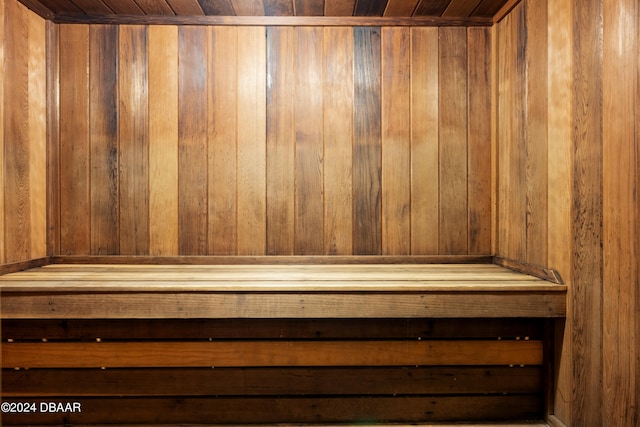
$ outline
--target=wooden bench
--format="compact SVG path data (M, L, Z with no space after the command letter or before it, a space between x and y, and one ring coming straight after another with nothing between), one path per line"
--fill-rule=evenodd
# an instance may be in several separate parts
M39 411L33 414L4 413L3 424L125 423L162 424L331 423L411 423L433 421L523 420L544 418L545 384L548 380L551 320L565 316L566 288L552 271L517 267L503 260L493 263L444 263L395 263L396 258L308 258L233 258L169 260L126 258L93 259L52 259L52 264L1 276L3 402L55 402L68 411ZM72 411L76 403L82 411Z

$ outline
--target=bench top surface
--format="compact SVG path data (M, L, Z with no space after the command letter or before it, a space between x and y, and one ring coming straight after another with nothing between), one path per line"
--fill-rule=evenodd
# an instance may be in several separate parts
M520 291L565 292L567 287L493 264L401 264L276 265L143 265L121 264L52 264L45 266L0 276L0 288L3 293L22 292L264 292L453 292L501 292Z

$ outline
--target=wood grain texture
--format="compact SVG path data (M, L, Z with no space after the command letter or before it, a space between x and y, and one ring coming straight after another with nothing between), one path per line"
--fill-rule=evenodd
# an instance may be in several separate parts
M412 16L414 11L416 7L420 0L389 0L385 9L384 16Z
M408 255L411 251L411 184L411 73L410 69L411 50L405 47L410 46L411 30L407 28L383 28L381 35L381 86L382 166L382 254L401 254Z
M354 237L354 254L381 254L381 128L380 124L381 110L380 89L381 85L380 40L380 28L354 28L354 134L353 157Z
M153 342L139 343L109 342L69 343L4 343L2 350L3 368L101 368L180 367L218 367L335 366L399 366L490 365L540 365L542 361L542 341L457 341L302 341L184 342Z
M323 148L323 121L318 119L323 113L323 73L324 37L322 27L297 29L295 93L295 191L294 198L295 202L294 253L300 255L316 254L324 252L324 187L323 165L324 159Z
M603 148L602 127L602 75L601 60L602 54L601 29L602 5L600 1L587 4L574 2L573 9L580 12L575 14L574 23L573 89L574 94L573 124L575 131L573 145L574 158L573 177L572 241L573 255L572 263L573 293L573 363L574 381L572 389L572 422L577 425L603 422L602 406L604 397L602 393L603 370L602 347L603 340L602 321L603 272L602 231L602 152Z
M60 253L59 243L60 217L59 165L60 111L60 57L59 26L49 22L46 25L46 62L47 66L46 75L47 81L46 85L47 107L47 160L48 164L47 171L47 237L46 241L47 249L47 256L51 256L55 253ZM0 261L2 258L2 239L0 239ZM4 202L0 201L0 212L2 212L1 206ZM2 107L0 101L0 112ZM2 220L0 218L0 227Z
M166 27L154 26L148 28L149 130L149 255L167 255L179 253L178 246L179 237L178 200L178 125L179 121L178 104L178 27Z
M130 397L141 396L190 396L213 395L242 396L287 395L384 395L428 394L517 393L536 394L542 390L542 368L528 366L523 368L497 367L452 367L342 368L273 368L247 369L243 368L191 369L118 369L73 371L68 369L44 370L12 370L4 372L4 392L13 397L39 397L43 396L68 397L117 395Z
M119 116L118 120L119 134L118 168L120 184L119 189L119 232L119 253L124 254L146 254L149 250L149 194L148 185L149 177L148 154L149 150L148 119L148 75L147 26L119 26Z
M206 340L210 338L218 340L232 339L239 340L253 339L258 340L276 337L291 340L320 338L338 340L348 339L355 340L364 338L377 340L382 339L397 340L438 339L483 339L494 340L498 337L511 340L519 338L542 340L544 335L544 320L534 319L513 318L506 322L502 319L351 319L346 327L343 319L162 319L158 320L104 319L87 320L69 319L64 323L54 320L2 320L3 332L6 337L13 337L14 341L31 340L41 341L43 337L50 341L92 341L98 338L107 341L140 340Z
M639 268L638 261L638 206L637 197L639 177L638 172L638 126L639 92L638 71L640 56L628 54L639 50L640 43L637 29L640 11L637 2L621 1L615 3L603 2L603 72L603 169L602 174L603 232L603 334L602 351L603 373L603 398L604 412L613 416L607 422L623 425L637 423L640 416L636 402L640 401L638 379L639 342L637 324L639 320L638 289Z
M0 265L6 263L5 238L5 201L4 203L5 195L4 185L5 175L5 158L4 154L5 148L5 135L4 131L5 127L5 83L8 80L4 79L0 84L0 171L0 230L3 234L0 238ZM0 36L2 36L0 43L0 74L4 76L6 66L5 63L5 51L4 46L7 39L5 26L6 8L4 1L0 7Z
M457 254L468 253L468 196L467 179L468 169L467 124L468 120L467 79L467 30L463 28L440 28L439 33L439 77L440 81L439 90L439 171L440 175L439 198L447 202L439 205L440 215L439 252Z
M238 121L243 125L238 127L238 182L237 186L238 202L238 255L264 255L266 251L266 109L264 101L266 97L266 30L263 26L253 28L238 28Z
M4 166L5 170L4 187L5 227L3 231L5 243L5 257L7 262L14 262L31 258L30 166L29 111L29 30L27 10L16 2L11 2L6 5L5 31L9 41L4 48L6 81L11 83L4 85L4 109L6 113L4 128Z
M356 0L325 0L324 12L325 16L351 16L354 10Z
M411 96L411 138L411 254L437 254L439 245L439 164L438 160L439 144L439 66L438 28L412 28L411 54Z
M444 11L443 16L470 16L476 9L480 4L483 0L452 0Z
M526 258L527 262L540 265L547 263L548 209L548 144L547 140L548 130L548 105L546 101L548 97L548 41L547 37L548 19L548 11L546 3L540 2L526 2L526 29L529 34L536 34L535 37L526 36L526 62L527 74L525 135L526 141L526 179L527 183L526 204Z
M238 37L236 28L217 28L209 29L209 69L214 71L216 78L209 83L208 112L208 129L209 195L208 253L214 255L231 255L236 253L237 207L237 133L238 123L237 110L238 106L237 73Z
M118 92L119 31L117 26L90 26L90 62L89 67L90 79L89 106L92 119L90 124L91 164L91 253L95 255L119 253L120 240L119 195L119 117Z
M272 27L269 32L287 34L292 41L282 48L275 39L270 41L268 68L265 42L231 35L240 28L220 27L218 38L228 34L231 42L217 45L211 28L183 27L187 33L202 31L199 44L186 43L188 50L163 50L147 39L151 28L176 31L176 26L122 26L147 40L135 42L144 50L133 60L134 48L118 48L119 66L132 72L116 76L117 91L109 91L110 82L99 83L101 76L99 52L88 67L93 89L82 95L97 118L88 129L89 139L103 138L114 96L117 100L115 125L119 141L116 148L95 143L91 146L94 169L76 185L87 186L92 213L87 224L96 255L181 255L338 254L439 254L440 227L448 216L438 211L456 205L465 228L482 227L475 195L461 196L440 175L439 154L447 155L439 141L441 81L437 40L439 28L393 29L404 36L390 43L396 47L383 54L379 30L358 28L359 33L377 34L371 48L361 50L344 28L325 27L320 37L318 28ZM470 157L465 162L466 177L461 170L454 173L466 189L473 185L481 192L482 180L491 171L491 163ZM461 135L479 135L468 121L452 114L451 131ZM488 238L457 230L465 242L488 246ZM132 134L142 143L124 151L124 135ZM474 123L488 123L488 112L474 109ZM61 215L61 229L70 228L72 217ZM136 234L136 248L120 247ZM472 67L458 67L465 82ZM383 83L383 67L394 77ZM108 175L116 168L119 175L116 183ZM460 36L460 43L467 52L468 38ZM71 101L70 94L61 93L65 105ZM117 150L117 165L107 160ZM326 38L336 50L322 46ZM170 48L176 37L166 35ZM477 99L469 92L458 97ZM454 253L452 248L443 248L442 254ZM61 87L70 84L65 73ZM67 177L60 180L65 185L73 180ZM113 241L116 232L121 235L116 245ZM396 60L401 62L401 69L394 69ZM163 61L171 66L160 70ZM97 25L92 31L110 26ZM306 36L314 40L304 45ZM167 209L166 225L162 219Z
M468 147L468 253L481 254L491 253L492 231L491 215L492 211L492 173L493 167L491 146L492 142L491 115L491 95L492 91L491 68L491 33L489 29L469 28L467 31L468 45L468 129L467 133ZM486 167L491 164L491 168Z
M353 31L348 28L324 28L324 35L323 129L324 141L323 168L324 186L324 253L331 255L343 255L352 253L353 243L353 164L353 141L354 75L353 71L354 45Z
M296 108L295 84L296 76L297 30L292 28L268 27L267 32L267 111L267 151L266 155L267 189L267 255L290 255L294 253L295 237L295 200Z
M179 101L178 107L179 117L179 174L178 187L179 209L179 253L183 255L205 255L208 249L208 205L207 104L207 72L208 56L206 27L179 27Z
M233 9L238 16L259 16L264 14L264 7L263 0L230 0Z
M549 45L548 56L549 72L548 107L548 204L554 208L548 210L548 256L547 265L552 266L560 272L566 283L571 283L571 235L572 165L573 161L572 154L573 131L572 126L573 109L572 82L572 44L565 41L572 40L572 26L566 24L573 19L571 11L571 2L567 0L555 0L549 3L549 8L555 12L548 15L548 39ZM569 425L571 423L570 412L572 365L571 357L559 356L555 366L556 373L553 404L555 414ZM564 354L571 354L571 346L572 326L570 321L564 325L564 333L557 333ZM568 301L568 317L571 317L571 301ZM562 252L551 248L568 248Z
M60 25L60 42L63 47L60 52L60 213L62 221L60 228L60 254L90 254L90 237L90 172L88 139L89 141L89 83L88 78L89 56L89 27L85 25Z
M28 117L29 125L29 170L30 202L30 229L31 238L29 259L46 257L47 229L47 206L46 174L47 168L47 135L46 58L46 25L44 20L28 10L27 17L29 40L29 101L29 113Z

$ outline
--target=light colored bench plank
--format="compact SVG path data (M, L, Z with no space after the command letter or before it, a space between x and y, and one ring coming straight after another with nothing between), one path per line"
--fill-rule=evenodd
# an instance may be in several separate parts
M439 318L559 317L565 315L565 294L559 292L529 291L465 292L453 289L451 291L406 293L390 292L364 292L356 293L334 292L309 293L273 292L217 292L213 293L199 292L179 293L174 291L165 293L141 292L103 293L87 291L83 293L65 293L55 292L50 294L26 293L4 293L1 301L2 317L6 319L56 319L73 318L84 319L119 318L123 319L202 318L418 318L422 317Z

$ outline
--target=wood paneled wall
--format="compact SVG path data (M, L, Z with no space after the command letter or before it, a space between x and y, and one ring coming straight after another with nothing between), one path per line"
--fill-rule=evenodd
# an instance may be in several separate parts
M222 255L337 254L487 254L491 252L491 45L490 28L313 27L244 27L59 25L60 125L60 225L55 246L58 254Z
M46 22L14 0L8 0L0 3L0 87L0 265L47 256L46 239L47 228L46 221L46 181L47 177L46 148L47 129L46 124Z
M638 344L640 319L640 247L638 191L640 180L639 164L640 58L640 6L632 0L582 2L571 0L551 0L544 2L524 0L496 27L498 88L498 201L497 254L507 257L557 268L570 287L567 323L560 327L562 345L559 349L553 413L567 425L637 425L640 421L640 368Z

